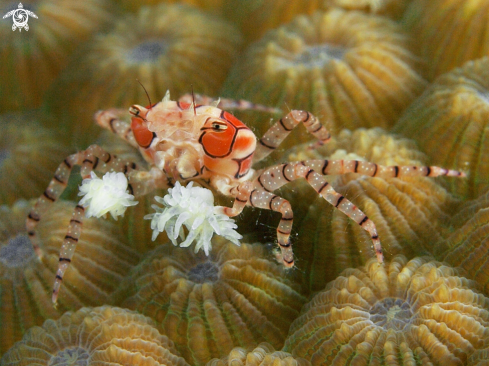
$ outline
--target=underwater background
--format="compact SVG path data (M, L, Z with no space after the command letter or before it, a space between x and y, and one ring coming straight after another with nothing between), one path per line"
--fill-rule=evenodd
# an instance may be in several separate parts
M240 365L489 365L489 146L487 137L489 118L489 0L83 0L27 0L23 2L0 0L0 167L0 365ZM143 219L162 190L144 197L119 220L86 218L73 260L65 276L56 308L50 300L61 246L76 203L81 178L76 167L63 194L37 226L41 256L35 253L24 224L28 213L66 157L95 143L120 157L147 167L139 151L93 122L97 110L149 104L142 83L153 103L161 100L168 89L173 100L187 93L247 100L282 111L231 111L259 136L291 109L307 110L317 116L334 136L328 144L311 150L312 138L301 125L258 168L284 162L311 159L353 159L387 165L434 165L465 172L466 178L439 177L379 178L349 174L326 177L333 187L374 220L384 249L385 265L378 265L369 234L319 196L304 180L294 181L277 191L292 204L294 215L292 238L296 267L287 270L275 260L277 213L248 207L236 219L237 231L244 236L239 247L215 235L210 255L175 246L162 234L153 242L149 221ZM13 28L29 11L28 28ZM231 206L233 200L217 196L218 204Z

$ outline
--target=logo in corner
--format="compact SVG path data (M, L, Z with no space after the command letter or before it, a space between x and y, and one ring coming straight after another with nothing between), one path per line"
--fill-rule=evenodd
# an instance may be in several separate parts
M18 8L11 11L4 15L3 18L4 19L11 16L13 17L13 23L12 30L15 31L18 27L19 31L21 31L23 27L27 32L29 30L28 21L29 16L31 16L35 18L38 18L36 14L35 14L31 11L24 9L22 3L19 3Z

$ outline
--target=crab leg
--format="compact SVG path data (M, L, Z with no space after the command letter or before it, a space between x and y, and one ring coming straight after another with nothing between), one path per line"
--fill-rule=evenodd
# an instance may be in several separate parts
M98 111L95 115L95 120L97 124L103 128L108 130L114 133L124 140L130 144L135 147L139 147L135 139L130 123L125 121L121 119L121 116L125 116L128 114L127 110L117 109L110 109L108 110Z
M282 118L271 127L258 141L253 161L255 163L263 159L276 149L280 144L297 125L302 122L308 131L318 139L319 144L327 143L330 139L331 135L327 129L321 124L317 118L308 112L297 110L293 110Z
M302 162L311 168L315 171L324 175L337 175L351 172L373 177L388 178L412 177L416 176L429 177L445 176L466 177L465 173L459 171L446 169L435 166L383 166L375 163L353 160L328 160L309 160Z
M268 194L261 193L253 199L253 206L270 209L282 213L282 217L277 230L278 243L282 254L283 261L285 266L290 267L293 265L293 256L289 240L290 232L292 225L292 212L290 205L276 198L271 192L279 188L289 182L304 177L307 181L316 191L320 195L337 209L344 213L369 233L379 263L383 263L383 254L381 245L375 225L370 218L340 193L336 192L324 177L303 162L296 163L282 164L267 169L260 174L254 182L256 190L268 192Z

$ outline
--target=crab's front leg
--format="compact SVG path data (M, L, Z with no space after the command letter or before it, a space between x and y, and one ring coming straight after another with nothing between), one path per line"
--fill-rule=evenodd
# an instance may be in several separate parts
M292 181L304 177L316 192L337 209L344 213L369 233L374 247L378 262L383 264L383 252L375 224L371 219L345 197L333 189L333 188L324 177L302 162L282 164L264 170L256 179L254 183L257 194L253 199L254 206L272 210L282 212L282 219L277 230L277 234L279 239L279 245L282 252L283 259L285 266L290 266L290 259L286 260L291 254L293 264L293 255L290 247L281 243L288 243L292 221L292 212L288 203L284 203L282 198L278 197L271 192ZM287 222L290 222L290 228L283 230L282 227L287 227Z
M259 162L273 152L297 125L302 123L310 134L312 134L318 141L319 146L330 141L331 136L330 132L324 127L316 117L307 111L297 110L293 110L275 123L258 141L257 147L253 159L253 163Z
M238 186L228 185L223 180L214 182L216 187L224 194L236 197L232 207L223 207L223 213L230 217L233 217L240 214L245 206L248 204L253 207L261 208L275 211L281 213L282 216L277 231L277 238L281 253L280 259L286 267L293 267L294 263L294 258L292 248L290 241L290 233L292 229L293 219L293 212L290 203L285 199L279 196L265 190L256 182L254 183L249 181L241 182Z
M109 109L107 110L102 110L97 112L94 117L97 124L103 128L110 131L129 143L134 147L139 147L139 146L135 139L133 132L131 128L131 124L123 119L121 118L128 115L127 109Z

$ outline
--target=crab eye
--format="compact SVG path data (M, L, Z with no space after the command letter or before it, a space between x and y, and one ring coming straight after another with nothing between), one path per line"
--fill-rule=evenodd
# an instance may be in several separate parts
M227 124L219 121L215 121L214 123L213 121L211 126L213 130L217 132L221 131L225 131L228 127Z
M139 116L139 115L141 111L141 110L138 106L134 105L129 108L129 113L134 116Z

